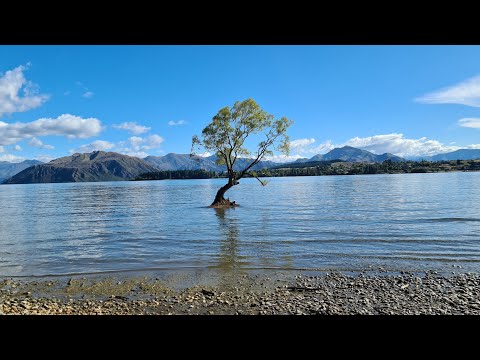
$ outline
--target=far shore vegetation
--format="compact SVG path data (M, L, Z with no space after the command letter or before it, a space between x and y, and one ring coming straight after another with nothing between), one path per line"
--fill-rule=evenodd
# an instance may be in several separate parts
M478 160L455 160L431 162L427 161L419 161L393 162L389 160L379 163L358 163L344 162L339 160L329 161L323 161L308 163L299 163L283 164L275 167L254 172L254 174L248 174L244 177L277 177L300 176L354 175L371 174L393 174L416 173L435 173L459 171L480 171L480 159ZM160 171L144 173L136 177L133 181L150 180L183 179L198 179L227 178L229 173L201 170L176 170L174 171Z

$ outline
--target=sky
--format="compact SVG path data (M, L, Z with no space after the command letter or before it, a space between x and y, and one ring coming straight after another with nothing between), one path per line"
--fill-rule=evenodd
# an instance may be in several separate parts
M285 161L326 153L335 147L347 145L365 149L378 154L386 152L409 158L432 155L462 148L480 148L480 46L270 46L266 45L246 46L159 46L114 46L106 45L84 46L0 46L0 161L18 162L27 159L46 161L78 152L90 152L94 150L114 151L140 157L190 152L192 135L199 134L221 107L232 106L238 100L253 98L263 109L277 118L285 116L295 121L288 132L291 140L290 156L275 154L270 160Z

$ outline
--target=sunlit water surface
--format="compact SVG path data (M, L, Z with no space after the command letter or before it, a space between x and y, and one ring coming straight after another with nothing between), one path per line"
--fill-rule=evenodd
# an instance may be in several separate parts
M112 271L164 269L251 269L314 270L333 269L353 271L382 266L390 269L419 271L428 270L451 271L459 266L465 271L480 271L480 173L458 173L273 178L265 188L254 179L246 179L226 194L242 206L222 211L208 208L218 188L224 183L225 179L199 180L12 185L0 185L1 220L0 225L0 276L29 276L101 273Z

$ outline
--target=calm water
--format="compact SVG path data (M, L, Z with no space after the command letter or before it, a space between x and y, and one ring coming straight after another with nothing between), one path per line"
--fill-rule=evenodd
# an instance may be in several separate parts
M457 271L456 266L460 265L463 271L480 271L480 173L448 173L444 174L421 174L275 178L264 188L254 179L245 179L227 194L242 207L220 211L206 207L212 200L223 179L208 180L12 185L0 186L1 219L0 224L0 275L19 276L58 274L100 273L110 271L186 268L249 269L319 269L360 270L370 266L383 266L390 269Z

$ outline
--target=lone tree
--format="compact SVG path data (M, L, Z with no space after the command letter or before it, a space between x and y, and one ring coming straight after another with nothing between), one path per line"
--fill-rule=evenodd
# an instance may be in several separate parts
M239 184L239 180L247 174L254 176L263 186L267 183L260 180L251 169L266 156L273 155L272 149L289 155L289 138L286 131L293 122L285 117L275 120L273 115L266 113L252 98L247 100L235 102L233 108L227 107L222 108L213 118L211 122L203 129L201 137L194 135L192 141L191 157L196 156L201 150L214 151L217 156L217 164L226 165L228 176L228 183L219 189L213 202L210 206L218 208L235 206L235 202L224 198L225 193L234 186ZM254 153L250 152L245 146L245 142L248 136L263 133L262 140L258 144ZM239 157L249 158L248 165L241 169L234 166Z

